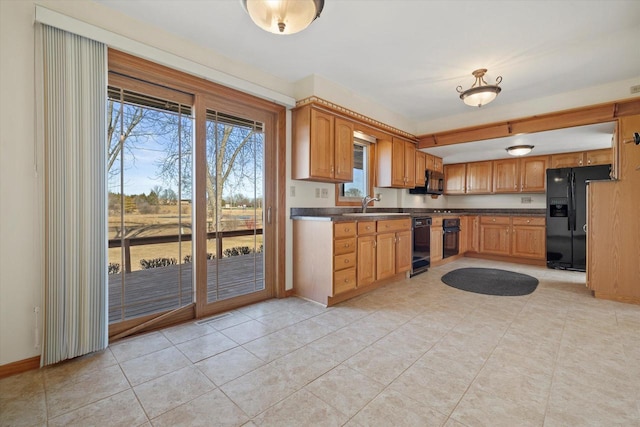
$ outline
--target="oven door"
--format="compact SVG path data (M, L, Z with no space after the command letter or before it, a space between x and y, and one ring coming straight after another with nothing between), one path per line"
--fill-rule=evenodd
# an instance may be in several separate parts
M459 237L460 227L452 227L450 228L443 228L443 258L445 258L459 254Z

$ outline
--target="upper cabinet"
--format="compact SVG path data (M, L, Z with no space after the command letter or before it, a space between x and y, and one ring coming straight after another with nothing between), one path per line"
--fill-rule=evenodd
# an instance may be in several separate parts
M465 194L466 188L466 163L461 163L457 164L444 165L444 173L445 177L444 186L444 194Z
M493 182L492 172L493 168L492 161L484 161L482 162L476 162L460 164L453 164L444 166L445 181L444 186L444 194L487 194L492 192L492 180Z
M493 161L493 193L511 193L524 192L528 193L541 192L545 192L546 172L549 162L549 156L537 156L533 157L519 158L497 160Z
M416 151L415 164L415 187L421 187L426 185L426 179L425 172L427 168L426 165L426 160L427 154L421 151Z
M466 194L487 194L492 192L493 168L493 161L484 161L482 162L473 162L467 164L466 173Z
M292 172L292 179L328 182L350 182L353 178L353 140L354 124L349 121L322 110L307 105L293 111Z
M606 164L611 164L613 160L613 156L612 149L602 149L598 150L594 150L578 152L555 154L551 156L551 168L579 167Z
M377 187L408 188L414 188L416 185L415 181L416 173L416 147L412 142L393 137L391 140L387 139L378 140L376 145L377 163Z
M443 172L443 165L442 158L437 157L427 153L425 153L426 159L426 169L438 172Z

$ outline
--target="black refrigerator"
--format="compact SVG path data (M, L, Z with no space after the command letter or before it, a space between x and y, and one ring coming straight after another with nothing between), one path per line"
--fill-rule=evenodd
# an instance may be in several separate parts
M610 179L610 165L593 166L570 168L548 169L546 173L547 184L546 247L547 264L548 268L582 271L586 271L586 187L588 181Z

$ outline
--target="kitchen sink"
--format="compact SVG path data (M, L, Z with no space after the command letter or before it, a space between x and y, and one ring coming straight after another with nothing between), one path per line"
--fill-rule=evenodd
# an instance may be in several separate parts
M408 213L399 213L379 212L369 212L365 213L344 213L341 215L346 216L365 216L363 217L370 216L410 216L410 214Z

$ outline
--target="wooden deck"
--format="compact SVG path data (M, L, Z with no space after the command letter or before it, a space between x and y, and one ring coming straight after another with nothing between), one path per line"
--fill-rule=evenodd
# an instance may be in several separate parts
M109 275L109 324L149 314L175 309L193 302L192 264L188 263L125 273L124 300L122 300L123 285L122 280L122 273ZM264 289L263 266L263 253L257 253L207 261L208 303L231 298Z

